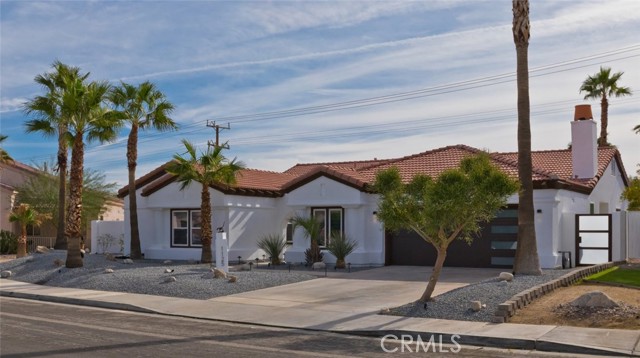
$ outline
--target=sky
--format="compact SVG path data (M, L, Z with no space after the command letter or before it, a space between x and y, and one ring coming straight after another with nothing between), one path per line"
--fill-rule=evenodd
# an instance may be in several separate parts
M517 151L516 54L511 30L512 16L510 0L350 1L16 1L0 0L0 133L10 136L2 145L14 159L33 166L53 158L57 149L56 139L25 133L24 122L30 119L21 108L26 100L45 93L33 80L36 75L48 72L56 59L91 73L90 79L136 84L152 80L175 106L172 117L181 128L173 132L143 132L140 137L137 178L184 151L180 141L185 137L203 150L216 134L206 121L231 128L220 132L220 139L231 147L227 154L256 169L283 171L297 163L360 160L400 157L450 145L463 144L492 151ZM640 0L584 1L555 1L531 0L531 34L529 50L532 150L564 149L571 142L570 125L575 104L591 103L595 121L600 121L599 100L584 100L578 89L585 78L605 66L624 72L620 84L634 89L636 95L609 100L609 141L619 147L628 175L634 175L640 160L640 136L631 130L640 120ZM126 143L128 128L123 129L114 143L89 143L85 155L85 166L106 173L107 181L125 185L127 180Z

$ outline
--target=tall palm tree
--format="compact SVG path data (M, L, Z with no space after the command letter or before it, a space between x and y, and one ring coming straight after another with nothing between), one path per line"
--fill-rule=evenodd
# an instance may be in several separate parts
M167 172L177 176L177 180L181 183L181 190L185 189L194 181L200 182L202 186L201 193L201 240L202 244L201 263L212 263L212 251L211 247L212 239L212 229L211 225L212 217L211 200L209 188L214 185L231 185L236 183L236 177L239 171L245 167L244 163L235 160L228 160L223 154L224 146L210 147L198 157L194 145L184 138L182 142L185 147L186 151L183 155L175 154L173 162L168 165Z
M153 83L147 81L136 87L132 85L122 82L120 86L113 89L108 98L122 114L123 118L130 123L131 129L128 137L127 148L129 213L130 217L131 251L130 255L134 259L141 259L141 249L138 225L137 202L135 191L135 172L137 164L137 153L138 131L153 128L159 131L177 129L177 124L168 116L175 107L167 101L165 95L155 87Z
M633 132L634 130L636 134L640 134L640 125L636 125L633 129Z
M65 250L67 245L65 234L65 207L66 195L68 155L67 120L70 113L63 113L62 108L66 106L63 102L67 86L78 81L84 81L90 73L81 74L79 68L66 65L56 60L52 65L53 71L36 76L34 80L47 91L44 95L34 97L23 106L27 114L35 115L36 119L25 122L27 133L40 132L47 138L57 134L58 140L57 169L59 178L58 197L59 207L63 209L58 211L56 240L54 248Z
M593 75L588 77L582 84L580 88L580 92L586 92L584 99L601 99L601 132L597 142L601 146L609 145L607 138L608 116L608 97L620 97L633 94L629 87L620 86L617 84L624 72L617 72L611 75L611 68L607 67L600 67L600 71Z
M103 105L111 86L106 82L91 82L87 84L81 79L76 79L73 83L69 83L64 93L62 112L67 124L67 136L72 142L69 191L66 220L67 252L66 268L83 267L83 261L80 251L81 237L82 190L83 186L84 153L85 139L89 142L96 141L102 142L114 140L122 124L117 112L110 111Z
M532 172L531 143L530 110L528 64L528 47L530 35L529 6L529 0L513 0L512 4L513 14L513 34L517 58L517 87L518 127L517 131L518 145L518 174L521 185L519 193L518 218L518 230L517 247L514 262L514 273L521 274L540 275L541 273L537 248L534 217Z
M12 211L9 217L9 221L19 223L21 230L21 235L18 240L17 254L17 258L26 256L27 228L28 225L39 226L49 217L43 214L39 214L36 210L32 209L29 205L23 203Z
M11 163L14 161L12 157L2 148L0 146L0 163ZM8 137L8 136L0 134L0 143L4 142Z

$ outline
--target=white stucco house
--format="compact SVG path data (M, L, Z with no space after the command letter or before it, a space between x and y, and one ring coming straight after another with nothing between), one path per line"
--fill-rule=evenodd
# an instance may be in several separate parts
M228 236L230 248L229 257L247 259L262 258L263 252L257 248L256 242L261 236L276 233L287 237L291 244L286 251L286 261L304 263L304 252L310 245L300 232L292 233L289 219L296 214L316 217L325 226L324 236L327 240L329 231L339 230L358 243L357 250L346 259L354 265L432 265L435 260L435 250L411 233L387 233L376 217L378 196L369 188L379 170L395 166L407 180L418 172L434 176L446 169L458 166L462 158L481 151L464 145L455 145L394 159L346 162L299 164L283 172L276 172L248 169L242 171L233 187L212 186L213 228L223 227ZM536 231L540 261L543 268L559 267L563 261L561 251L572 252L573 264L622 259L628 255L623 226L626 205L619 197L629 182L619 152L615 147L596 147L596 123L590 118L584 118L577 112L575 120L571 122L572 148L533 152L534 205L536 212ZM198 184L181 191L173 176L165 171L166 163L136 180L136 190L142 251L148 259L199 259L201 250L199 238L200 188ZM509 206L499 213L495 220L485 225L481 237L470 246L461 242L454 243L450 248L445 266L508 267L512 265L516 245L518 196L509 197ZM489 153L493 163L506 173L517 178L517 153ZM126 186L118 194L125 199L125 241L129 241L129 207ZM336 259L326 252L325 261L331 264ZM576 217L576 214L602 214L598 216ZM597 226L606 221L606 227Z

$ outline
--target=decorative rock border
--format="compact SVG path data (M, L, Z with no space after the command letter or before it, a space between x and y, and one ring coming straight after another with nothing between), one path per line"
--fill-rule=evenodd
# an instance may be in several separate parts
M503 303L499 305L491 321L493 323L504 323L508 322L518 309L522 309L537 299L561 287L567 287L575 283L583 278L625 262L622 262L611 262L577 269L556 279L533 287L527 290L521 292L515 295Z

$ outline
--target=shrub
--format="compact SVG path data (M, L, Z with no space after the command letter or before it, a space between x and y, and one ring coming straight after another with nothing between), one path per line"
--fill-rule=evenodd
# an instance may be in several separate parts
M262 237L258 242L258 248L262 249L271 258L271 262L273 265L277 265L281 264L280 257L286 247L286 241L281 235L275 234L271 234Z
M0 254L16 254L17 252L18 236L11 232L4 230L0 230Z
M357 242L349 239L342 233L332 232L330 243L327 247L327 250L336 257L336 268L345 268L345 258L357 248Z
M323 255L317 243L317 241L313 240L312 239L310 248L306 249L305 252L305 257L306 265L309 266L313 265L313 263L323 261Z

